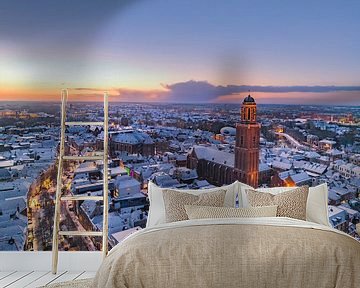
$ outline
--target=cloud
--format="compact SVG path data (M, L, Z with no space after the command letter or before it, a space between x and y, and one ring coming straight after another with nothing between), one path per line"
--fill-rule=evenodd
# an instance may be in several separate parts
M171 102L207 102L215 99L222 94L218 87L211 84L205 81L195 81L191 80L191 81L175 83L176 84L166 85L162 84L163 87L168 90L168 100Z
M314 104L327 103L343 103L360 104L360 86L270 86L248 85L214 85L205 81L195 81L191 80L186 82L181 82L169 85L163 85L168 91L168 102L237 102L250 93L258 95L260 102L267 103L302 103L303 99L309 99L309 102Z
M104 91L107 89L97 88L81 87L78 87L74 88L70 88L67 90L82 91Z
M111 94L114 96L116 96L116 100L120 101L133 102L168 102L169 100L169 91L168 91L164 89L153 89L145 90L126 88L118 88L117 90L116 88L117 95Z
M305 99L308 104L331 104L360 105L360 86L270 86L248 85L214 85L206 81L199 81L189 80L191 81L181 82L170 84L161 84L159 89L150 89L146 90L127 88L113 88L109 89L109 93L113 101L134 102L163 102L186 103L198 103L225 102L232 103L241 101L249 92L254 95L258 103L273 103L296 104L303 104ZM82 93L87 93L103 91L107 89L79 87L81 88L72 88Z
M168 102L169 95L169 91L165 90L164 88L160 89L151 89L145 90L129 88L109 88L77 87L69 88L68 87L70 99L73 101L103 101L103 96L105 91L108 92L110 101L119 102Z
M270 92L256 92L251 94L255 99L257 103L262 104L292 104L299 105L297 104L312 105L353 105L355 106L360 105L360 91L333 91L331 92L286 92L282 93ZM248 93L242 92L243 93L233 94L218 97L215 102L220 103L238 103L244 99Z
M201 98L199 99L206 98L208 99L215 98L218 96L228 95L238 93L251 91L252 92L287 93L292 92L302 92L307 93L311 92L320 93L328 92L345 91L360 91L360 86L269 86L247 85L236 85L216 86L205 81L195 81L191 80L191 81L177 83L169 85L165 85L166 88L170 90L175 95L183 96L182 95L192 94ZM206 94L207 96L203 95Z

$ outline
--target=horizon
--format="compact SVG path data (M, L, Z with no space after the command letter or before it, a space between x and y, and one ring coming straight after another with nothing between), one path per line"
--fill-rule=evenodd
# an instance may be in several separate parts
M118 101L109 99L109 103L114 104L137 104L160 105L214 105L218 106L225 105L241 105L243 102L223 102L219 103L199 102L149 102L127 101ZM340 107L357 109L360 108L360 105L354 105L348 104L350 105L330 104L297 104L275 103L257 103L256 101L257 106L307 106L320 107L318 106L325 107ZM31 104L35 103L50 104L61 104L61 100L49 100L45 101L37 99L33 100L0 100L0 104ZM71 100L67 103L76 104L103 104L103 101L99 100L89 101L83 100L85 101L77 101L79 100L71 101Z
M176 83L171 85L167 85L165 90L150 90L152 91L133 89L104 89L98 88L94 89L81 87L77 88L68 88L70 101L75 102L102 102L103 92L108 92L109 96L109 101L113 102L134 103L183 103L196 104L205 103L216 104L233 104L240 103L249 93L256 99L258 104L290 105L303 105L305 98L309 103L306 105L353 106L360 106L360 86L341 86L329 85L323 86L319 85L311 86L300 85L292 86L281 86L239 85L216 86L206 81L200 81L188 80L190 81ZM56 102L61 100L60 89L57 93L47 97L43 95L37 97L19 96L15 100L14 97L0 96L0 102L43 102L45 97L47 102ZM149 93L153 95L149 99L148 95ZM133 101L134 97L139 100Z

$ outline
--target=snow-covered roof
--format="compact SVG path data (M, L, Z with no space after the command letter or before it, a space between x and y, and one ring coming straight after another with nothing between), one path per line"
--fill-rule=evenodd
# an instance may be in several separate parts
M311 158L319 158L322 156L316 152L312 151L307 152L305 153L305 157L313 159Z
M311 181L311 177L309 177L309 175L305 172L300 172L302 173L298 173L290 176L293 181L297 184L298 183L302 183L307 181Z
M234 167L234 161L235 159L234 154L217 150L211 147L207 147L197 145L193 147L193 149L198 159L204 159L213 162L231 167Z
M131 130L127 131L124 131L114 136L113 135L112 141L120 143L135 144L152 144L154 143L151 137L147 134L143 132Z
M338 156L343 154L345 153L337 149L331 149L327 151L326 154L333 156Z
M292 163L288 163L283 161L278 161L276 160L272 162L272 167L275 168L283 170L287 170L291 169L292 165Z
M15 162L12 160L6 160L4 161L0 161L0 168L5 168L14 166Z
M117 176L115 182L116 187L120 189L124 189L129 187L140 186L140 182L135 179L127 175L123 175L121 176Z
M0 208L3 214L8 213L6 214L10 214L23 211L25 208L26 210L26 202L24 198L23 197L19 197L17 198L13 198L7 199L0 201Z
M112 236L116 241L118 243L122 242L123 240L132 234L136 232L141 230L142 228L138 226L122 231L121 231L111 234L111 238Z
M336 144L336 141L325 139L321 140L318 142L324 144L332 145Z
M261 172L271 170L271 168L265 163L260 163L259 166L259 172Z
M306 161L300 160L302 161L294 161L294 167L296 168L300 168L313 173L320 174L320 175L324 173L328 167L327 165L317 163Z

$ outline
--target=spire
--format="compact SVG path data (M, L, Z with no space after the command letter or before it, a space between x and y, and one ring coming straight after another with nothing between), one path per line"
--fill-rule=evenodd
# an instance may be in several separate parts
M241 123L245 123L247 124L252 123L256 123L256 103L253 97L249 94L243 101L241 109Z

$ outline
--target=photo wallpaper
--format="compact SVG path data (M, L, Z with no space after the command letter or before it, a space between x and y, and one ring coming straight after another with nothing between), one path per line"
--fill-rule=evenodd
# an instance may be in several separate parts
M67 121L104 122L103 96L105 91L109 94L109 218L109 250L133 232L146 228L149 212L148 186L151 182L162 188L179 189L209 189L239 181L255 188L308 186L313 187L326 183L328 188L328 220L330 225L360 240L356 227L360 219L360 34L359 1L209 1L121 0L90 1L0 0L0 251L51 251L61 123L61 93L68 92ZM103 161L65 161L61 192L65 196L83 195L100 197L103 193ZM62 201L60 212L60 229L67 231L101 231L103 227L103 201ZM104 131L101 125L67 126L65 152L69 155L91 156L104 149ZM60 236L59 250L102 250L101 237Z

